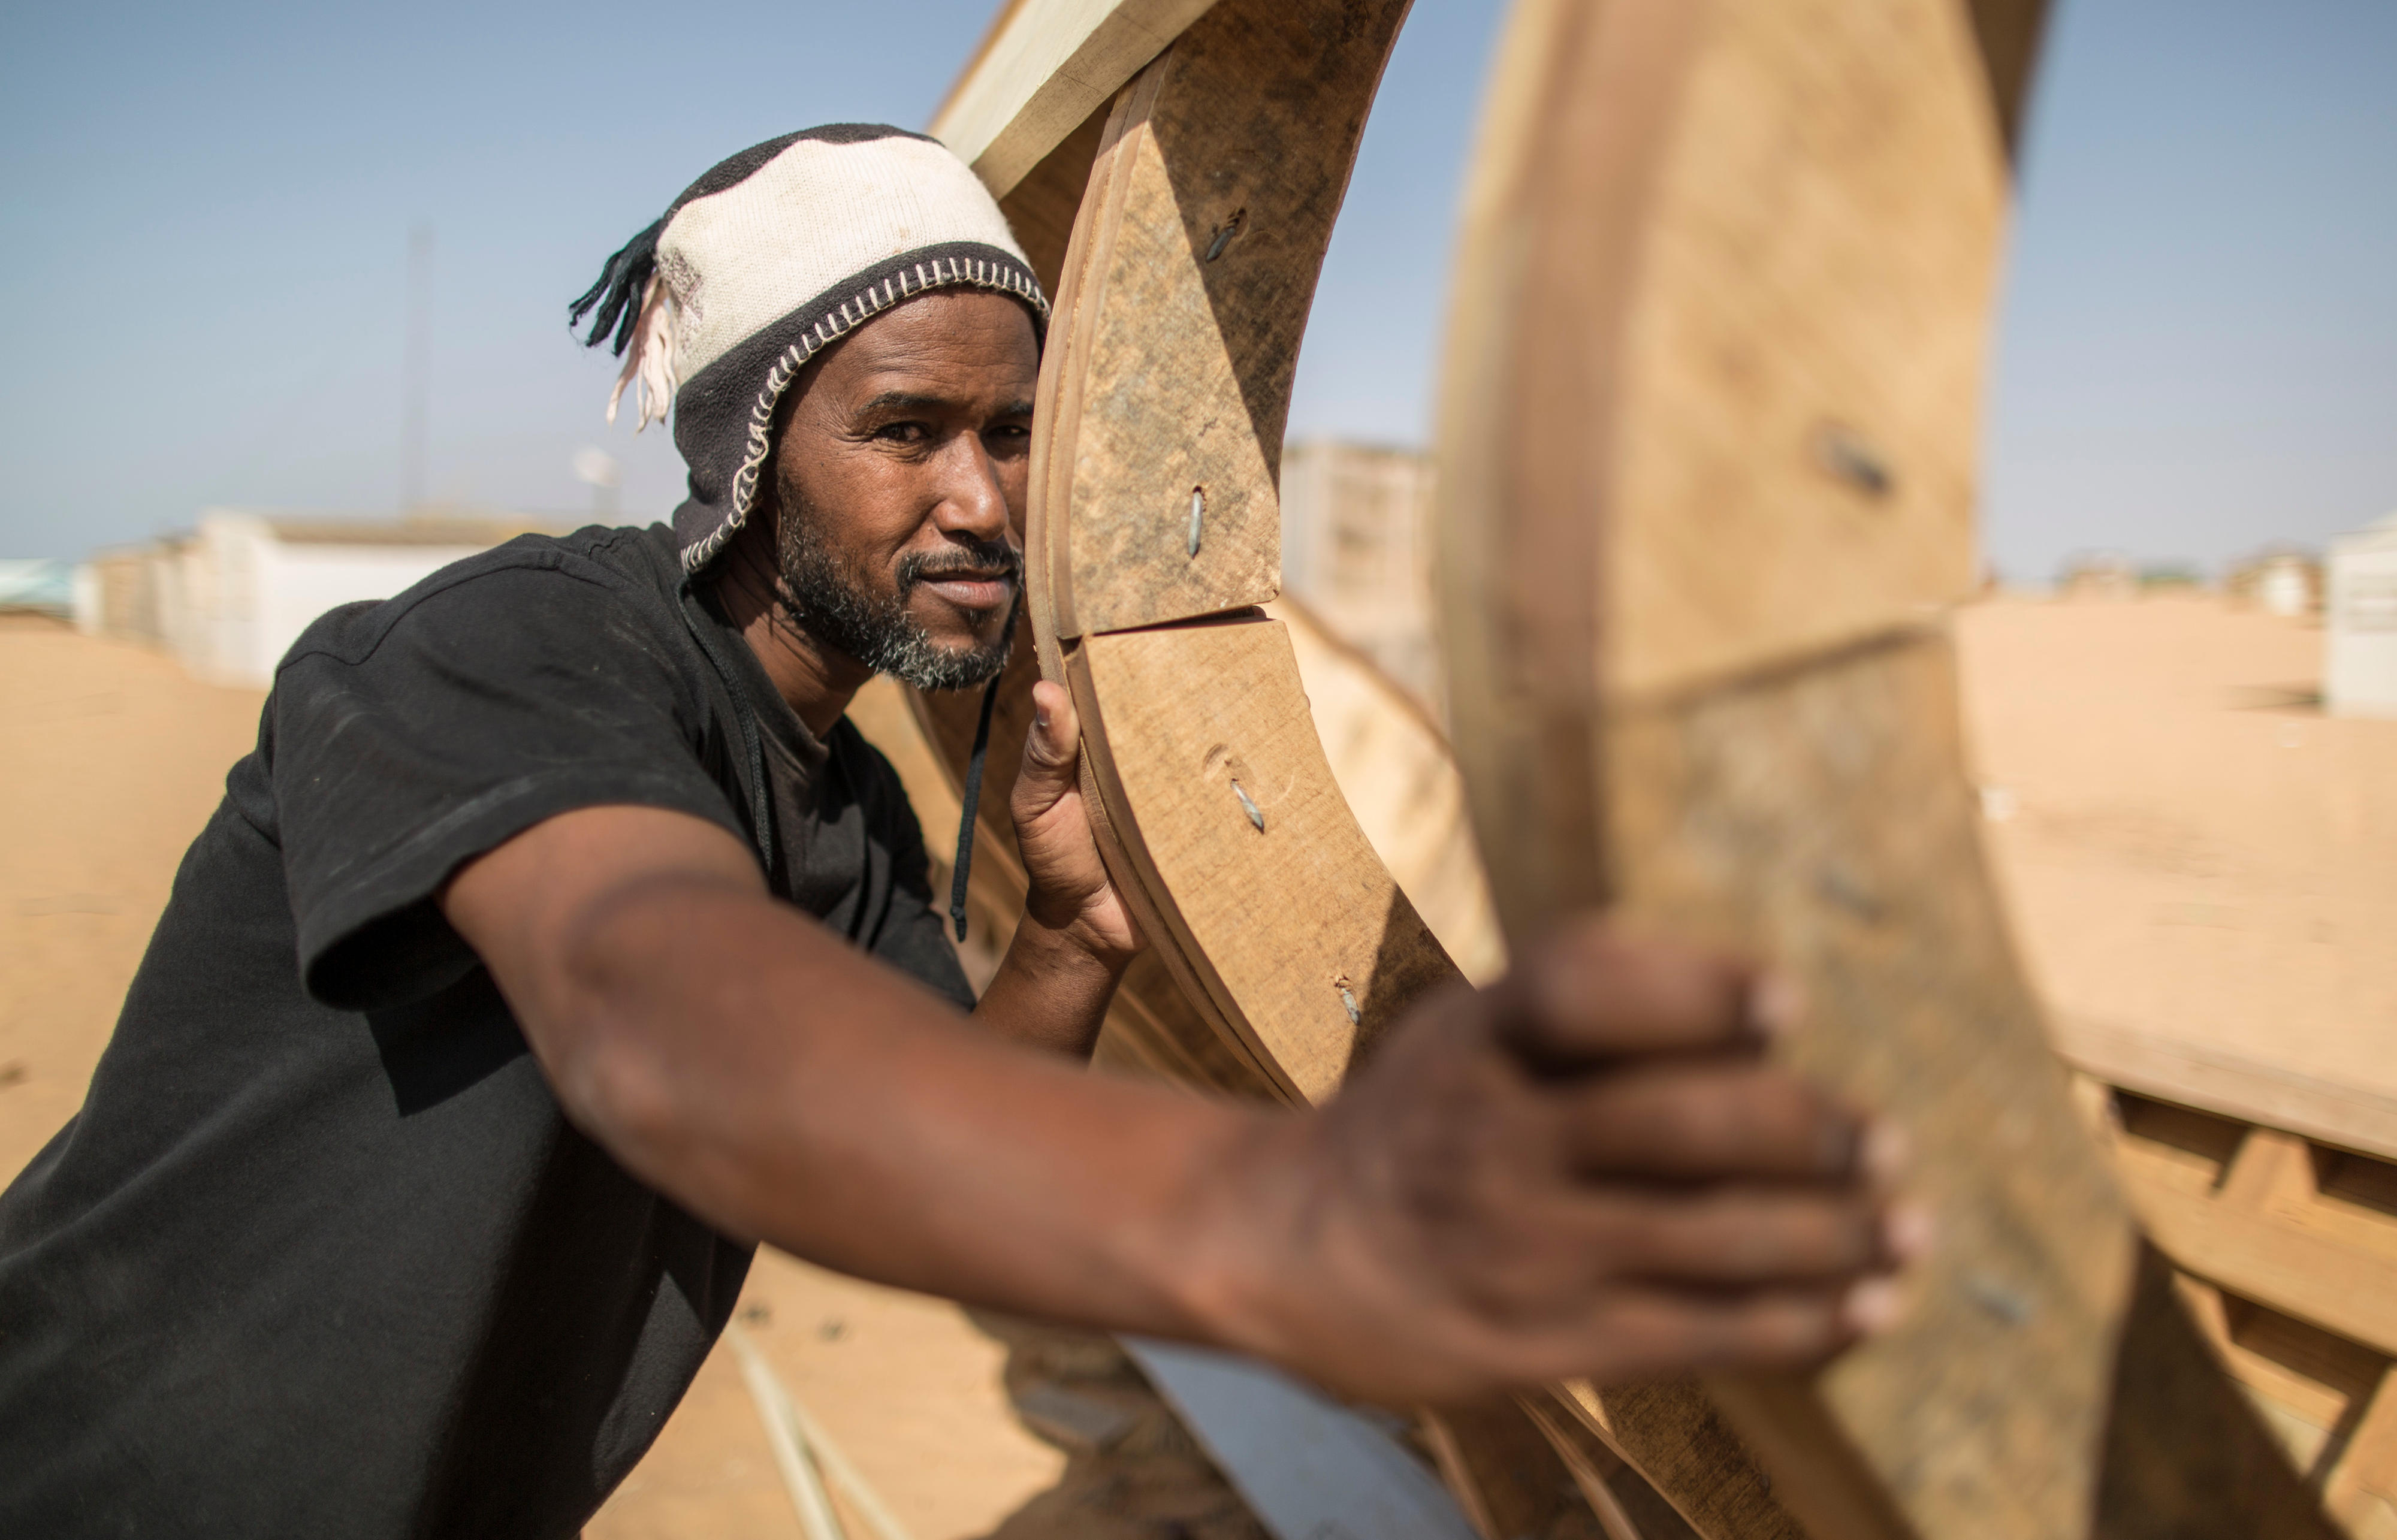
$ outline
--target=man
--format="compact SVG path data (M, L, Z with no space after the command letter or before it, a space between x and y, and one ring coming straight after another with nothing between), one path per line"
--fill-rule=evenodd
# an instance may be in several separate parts
M1908 1233L1885 1206L1886 1162L1855 1118L1757 1057L1790 1017L1786 997L1739 965L1578 926L1494 987L1429 1001L1335 1103L1315 1115L1225 1105L1078 1072L1138 935L1098 859L1076 783L1077 723L1065 692L1044 684L1012 810L1032 885L1024 924L978 1001L939 930L920 834L893 774L841 714L877 668L930 688L970 688L999 670L1020 596L1028 430L1046 302L988 194L944 148L893 129L842 125L770 141L714 168L623 253L584 304L629 353L644 421L672 411L691 489L672 527L521 540L312 626L283 663L252 754L188 856L84 1107L0 1201L0 1533L570 1535L646 1449L725 1322L757 1240L866 1278L1060 1320L1212 1342L1274 1359L1349 1394L1407 1403L1548 1379L1813 1362L1884 1319Z

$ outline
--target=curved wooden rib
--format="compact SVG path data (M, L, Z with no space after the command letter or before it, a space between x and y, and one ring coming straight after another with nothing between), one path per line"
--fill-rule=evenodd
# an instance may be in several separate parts
M2199 1344L2071 1108L1988 889L1961 767L1946 608L1967 590L1977 395L2004 192L2004 148L1972 17L1956 0L1527 0L1516 15L1469 197L1446 376L1441 479L1445 621L1459 745L1498 905L1514 937L1566 907L1605 902L1632 920L1755 948L1805 981L1815 1017L1792 1056L1907 1125L1943 1233L1905 1324L1814 1378L1710 1386L1818 1536L2323 1535L2327 1526Z
M1145 930L1193 1000L1293 1098L1320 1099L1399 1001L1451 969L1373 852L1332 783L1281 627L1248 609L1277 595L1279 525L1274 483L1288 390L1311 292L1361 126L1404 4L1298 7L1234 0L1209 14L1126 89L1108 122L1065 265L1041 387L1028 549L1035 623L1045 671L1075 690L1096 798L1112 823L1126 887L1145 899ZM1302 876L1321 883L1322 901L1294 907L1286 899Z

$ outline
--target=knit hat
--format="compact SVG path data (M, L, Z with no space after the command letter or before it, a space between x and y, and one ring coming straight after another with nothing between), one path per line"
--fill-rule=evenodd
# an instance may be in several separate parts
M598 282L570 307L573 324L596 310L588 346L610 340L625 362L608 408L610 422L627 386L636 386L639 426L672 416L673 435L689 470L689 496L675 512L674 528L685 569L696 573L748 518L770 452L772 419L782 393L811 356L879 313L932 288L969 288L1010 293L1031 311L1037 334L1044 330L1050 305L995 201L966 164L935 140L888 126L843 124L811 128L764 142L719 163L676 198L663 216L610 258Z

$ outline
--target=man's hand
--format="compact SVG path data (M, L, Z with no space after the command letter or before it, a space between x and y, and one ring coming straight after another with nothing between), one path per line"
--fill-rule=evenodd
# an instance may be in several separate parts
M1223 1334L1349 1392L1392 1400L1435 1400L1570 1375L1614 1381L1710 1368L1790 1367L1815 1363L1896 1313L1895 1268L1928 1239L1920 1213L1890 1203L1897 1141L1761 1056L1790 1011L1750 971L1659 943L1634 944L1586 922L1533 953L1505 982L1482 993L1458 988L1426 1003L1330 1106L1249 1152L1221 1191L1248 1211L1218 1220L1233 1250L1262 1249L1230 1272L1264 1284L1216 1302Z
M1100 859L1078 775L1078 722L1068 690L1053 682L1042 681L1033 687L1035 719L1012 794L1011 810L1030 886L1026 913L1041 925L1073 938L1097 956L1130 957L1142 945L1138 928Z
M1025 911L1000 967L984 993L975 1016L1002 1036L1078 1057L1089 1055L1121 973L1142 944L1137 925L1101 861L1078 773L1078 725L1070 695L1062 686L1045 680L1033 687L1035 718L1011 798L1011 811L1029 884Z

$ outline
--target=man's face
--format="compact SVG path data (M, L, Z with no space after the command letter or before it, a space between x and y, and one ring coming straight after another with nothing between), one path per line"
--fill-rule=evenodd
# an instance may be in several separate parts
M1039 357L1029 315L1016 301L988 292L942 292L911 301L861 328L808 368L793 385L771 466L779 515L778 555L787 600L812 636L869 666L926 689L958 689L987 680L1003 666L1022 586L1021 527L1028 479L1029 426Z

